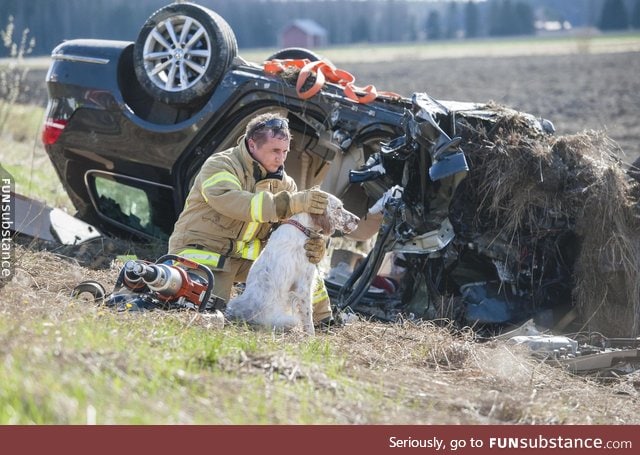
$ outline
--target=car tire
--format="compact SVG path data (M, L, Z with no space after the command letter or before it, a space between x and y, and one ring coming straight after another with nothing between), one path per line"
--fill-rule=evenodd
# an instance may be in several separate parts
M280 59L307 59L310 61L318 61L324 59L321 56L305 48L293 47L285 48L276 52L270 56L267 60Z
M160 9L150 16L139 32L134 48L134 67L137 78L141 85L154 99L170 105L193 107L197 105L210 95L223 76L237 54L237 43L233 31L224 19L209 9L194 4L185 3L169 5Z

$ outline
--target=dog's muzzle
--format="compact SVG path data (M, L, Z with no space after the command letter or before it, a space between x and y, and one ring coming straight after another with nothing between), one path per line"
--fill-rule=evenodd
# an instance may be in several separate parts
M360 220L357 216L353 215L351 215L347 221L344 226L343 232L344 234L348 234L355 230L357 227Z

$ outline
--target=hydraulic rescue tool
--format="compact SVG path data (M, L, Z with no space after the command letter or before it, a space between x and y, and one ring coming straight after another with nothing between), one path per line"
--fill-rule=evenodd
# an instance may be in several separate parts
M212 294L214 280L214 276L209 268L182 257L168 254L161 257L154 263L142 260L128 260L121 269L115 284L113 292L105 299L104 288L98 283L94 281L85 281L76 286L72 292L73 298L85 292L92 294L99 303L104 302L106 306L115 307L120 311L132 311L148 309L195 309L201 312L209 310L213 311L224 300Z

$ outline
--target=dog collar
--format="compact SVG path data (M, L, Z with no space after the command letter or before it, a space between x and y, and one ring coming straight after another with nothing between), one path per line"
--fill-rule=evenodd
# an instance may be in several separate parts
M295 227L305 234L307 237L311 237L314 233L312 230L295 220L290 219L282 222L284 223L282 224L289 224Z

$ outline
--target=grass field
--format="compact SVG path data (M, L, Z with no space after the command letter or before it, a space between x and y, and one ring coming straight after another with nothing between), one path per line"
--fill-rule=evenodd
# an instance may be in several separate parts
M16 277L0 291L0 424L457 424L525 423L530 424L640 424L637 408L637 374L610 379L608 383L571 375L559 367L534 360L526 351L498 342L479 344L473 341L471 332L454 334L429 322L387 324L359 321L309 339L296 334L276 334L235 325L221 326L219 319L193 312L116 313L86 301L69 299L70 289L81 279L93 279L112 286L117 269L90 270L56 254L18 249Z
M7 118L0 133L0 162L5 170L10 173L15 180L16 192L45 202L52 206L68 210L70 213L74 213L73 207L57 176L49 159L45 152L40 139L42 124L44 116L44 108L36 105L13 105L11 109L11 113Z
M640 33L607 34L591 31L583 31L570 36L552 37L527 37L519 39L510 38L506 39L447 40L418 43L399 43L370 46L365 43L362 44L313 49L318 54L326 57L336 64L355 63L380 63L398 60L423 60L447 58L524 56L539 55L561 55L581 53L640 52ZM278 49L239 49L240 55L250 61L261 62Z

